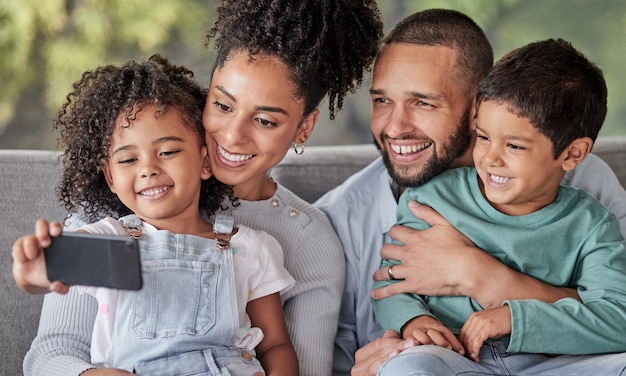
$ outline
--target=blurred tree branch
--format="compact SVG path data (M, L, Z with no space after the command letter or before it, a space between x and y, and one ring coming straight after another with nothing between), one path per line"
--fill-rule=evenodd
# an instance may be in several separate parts
M16 107L26 92L31 96L42 95L43 99L32 98L32 102L43 102L48 110L53 113L60 105L71 86L85 71L107 63L116 63L134 58L143 59L156 52L171 56L170 51L187 56L182 63L188 64L190 60L207 60L206 56L202 56L202 33L211 23L211 9L205 0L190 0L147 1L141 0L19 0L0 0L0 81L4 86L0 93L0 135L7 131L7 127L16 115ZM34 92L27 87L37 86L41 91Z
M74 82L79 79L83 72L104 64L117 63L131 59L144 59L155 53L164 54L177 63L189 66L203 83L207 84L213 49L206 50L203 45L203 33L212 23L212 12L215 0L179 0L157 1L133 0L0 0L0 81L3 85L0 95L0 148L21 148L50 149L55 147L55 137L50 130L50 121ZM622 99L626 94L626 76L622 72L626 62L626 1L619 0L378 0L387 31L406 15L427 8L451 8L466 13L482 26L493 45L496 59L512 49L540 39L561 38L568 40L603 69L609 90L609 111L601 135L626 134L626 102ZM345 110L340 112L331 127L327 116L322 115L309 144L333 144L371 142L369 123L370 103L367 78L358 94L347 97Z

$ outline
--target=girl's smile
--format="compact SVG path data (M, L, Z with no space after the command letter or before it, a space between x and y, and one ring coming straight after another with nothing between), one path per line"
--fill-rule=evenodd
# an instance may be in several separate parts
M102 165L110 188L126 206L143 220L152 224L158 228L180 233L186 233L197 224L201 222L199 212L199 203L201 180L211 177L205 147L201 145L197 134L193 132L185 125L179 112L175 107L170 107L165 114L156 114L156 107L145 104L128 125L124 112L118 117L111 141L111 153L109 161Z

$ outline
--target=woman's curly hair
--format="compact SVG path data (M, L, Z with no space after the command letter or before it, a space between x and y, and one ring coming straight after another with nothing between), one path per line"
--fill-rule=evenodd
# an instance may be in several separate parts
M155 55L143 62L131 61L119 66L107 65L84 73L79 81L75 82L71 91L53 123L53 128L60 130L59 144L64 150L62 157L64 169L62 179L56 191L60 201L69 212L76 212L80 207L92 222L106 215L121 216L132 213L109 188L103 173L102 164L109 160L111 139L118 116L123 112L129 125L144 105L153 105L157 107L157 116L163 115L171 108L176 108L180 113L186 126L196 134L200 143L204 145L204 130L202 124L202 115L207 91L198 85L193 78L193 72L181 66L174 65L162 56ZM205 217L212 215L219 207L224 197L232 195L232 189L213 178L202 181L200 197L200 208Z
M348 92L355 92L362 82L364 70L370 70L382 36L382 19L375 0L222 0L216 11L215 25L206 32L205 42L207 46L213 38L218 52L214 69L222 67L231 54L246 50L252 59L253 55L262 54L278 57L291 70L293 79L297 87L297 95L305 100L304 117L313 111L327 94L329 98L330 119L334 119L335 110L343 108L343 99Z

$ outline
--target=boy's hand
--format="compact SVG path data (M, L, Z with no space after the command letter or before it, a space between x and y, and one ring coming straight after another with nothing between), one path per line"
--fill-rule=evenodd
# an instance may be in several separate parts
M484 341L490 338L497 338L511 333L511 317L510 308L507 304L499 307L472 313L461 329L459 334L459 338L466 350L472 360L478 362L479 351Z
M419 344L426 345L435 345L447 348L456 352L464 356L464 349L460 342L452 332L435 318L428 316L419 316L406 323L402 330L402 338L407 339L414 338Z
M54 222L48 223L46 220L38 219L35 226L35 234L18 238L15 242L12 249L13 266L12 270L14 279L19 288L31 294L42 294L51 291L65 293L69 290L68 286L56 281L52 283L48 280L43 249L47 247L51 244L51 237L55 237L60 235L62 231L62 225L58 222Z

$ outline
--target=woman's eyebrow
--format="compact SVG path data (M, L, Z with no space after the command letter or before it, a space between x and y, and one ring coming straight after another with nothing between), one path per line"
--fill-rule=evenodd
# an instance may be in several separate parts
M256 105L255 110L259 111L272 112L280 113L284 114L288 116L290 114L284 109L279 107L267 106L257 106ZM237 102L236 98L223 87L221 86L216 86L216 89L220 91L234 102L236 103Z

